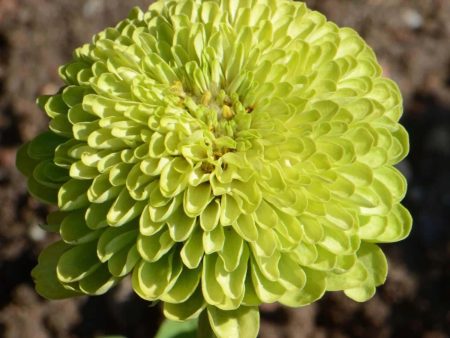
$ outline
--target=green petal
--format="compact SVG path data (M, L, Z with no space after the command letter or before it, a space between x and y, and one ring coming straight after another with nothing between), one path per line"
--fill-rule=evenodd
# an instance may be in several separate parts
M180 275L177 279L175 284L172 288L168 290L161 296L161 300L169 303L178 304L186 302L193 294L197 289L201 276L201 268L192 269L184 268Z
M254 243L250 243L258 256L263 256L267 257L272 256L277 249L278 246L275 232L271 229L264 229L259 229L259 234L258 238Z
M164 229L156 234L149 236L139 235L137 241L137 248L142 257L145 261L152 262L158 261L162 257L172 248L175 243L170 237L170 233Z
M259 311L257 307L248 307L242 306L235 310L231 311L224 311L212 306L207 306L207 312L211 327L217 337L218 338L226 338L230 337L243 338L256 338L259 331Z
M204 250L202 240L203 236L203 232L197 228L190 237L185 243L180 253L183 262L188 268L193 269L199 266L204 254Z
M189 238L193 231L197 223L197 218L195 217L192 218L185 214L184 210L180 206L177 211L173 213L167 221L167 224L171 238L177 242L184 242Z
M31 273L36 285L36 291L42 296L48 299L60 299L72 297L79 295L79 293L65 288L58 279L56 272L57 263L60 258L65 252L72 247L61 241L59 241L50 245L41 252L38 259L38 265L33 269Z
M303 227L303 228L305 235L309 242L314 243L316 243L320 241L324 238L325 234L323 226L321 225L317 219L311 216L305 215L301 215L299 219Z
M104 203L118 196L124 188L121 186L112 186L109 180L109 173L107 172L96 177L93 181L87 192L87 196L90 202L95 203Z
M40 162L39 160L34 159L29 155L28 151L29 143L24 143L18 150L16 156L16 166L21 173L29 178L32 174L34 169Z
M261 272L256 262L251 262L251 273L253 285L256 294L261 301L265 303L271 303L279 300L282 295L286 292L285 288L277 282L271 281L264 276Z
M45 132L39 135L34 139L28 143L27 151L29 156L34 159L41 160L46 159L50 159L53 157L56 147L66 141L67 139L59 136L54 133L49 131L50 132Z
M348 234L343 231L339 229L327 227L325 231L325 235L323 239L320 243L320 245L330 252L337 255L342 255L347 254L351 252L351 244L350 239Z
M97 248L97 254L99 258L102 262L106 262L108 260L117 252L121 250L126 247L130 247L133 242L135 242L138 233L136 229L134 224L130 224L119 228L108 228L103 231L98 241Z
M70 178L66 169L55 165L55 164L48 160L46 160L39 163L35 168L33 172L33 178L39 183L45 186L52 188L58 188Z
M63 219L61 223L60 232L62 238L66 243L73 244L80 244L88 242L98 237L101 234L97 231L92 231L86 224L84 216L85 216L85 211L83 210L72 212Z
M217 279L215 273L216 260L217 262L218 256L214 254L210 255L205 255L203 266L201 282L202 284L202 292L203 296L208 304L211 304L227 310L235 309L239 307L242 299L240 298L236 299L227 297L224 292L221 285Z
M50 187L47 186L39 183L34 177L30 177L27 183L27 187L31 195L36 198L45 203L52 204L56 204L58 200L58 193L59 189Z
M337 261L337 256L321 246L316 246L318 256L317 257L316 261L312 264L309 266L317 270L324 271L328 271L334 269Z
M288 306L295 307L303 306L308 305L321 298L325 292L326 286L326 281L325 274L322 272L305 268L304 267L304 271L306 275L306 284L302 289L289 291L284 294L280 299L280 303Z
M184 302L175 304L166 302L165 301L163 311L166 318L173 320L188 320L192 319L197 318L206 305L202 295L201 288L197 288L195 292Z
M224 232L225 237L225 241L222 250L218 252L218 253L224 264L225 271L232 272L237 268L242 257L243 252L246 245L243 240L236 232L231 229L226 229Z
M216 278L221 286L223 291L227 297L234 299L238 299L242 298L245 290L244 285L247 272L247 269L249 253L248 249L245 249L241 257L238 267L234 271L230 272L225 269L225 265L221 259L216 260L215 270Z
M255 211L254 216L255 214L255 220L261 227L268 228L272 228L277 224L279 220L277 215L273 209L267 202L263 201L259 204L259 208Z
M310 244L305 242L301 242L296 248L293 252L297 257L299 263L304 266L308 266L315 262L317 260L318 254L316 247L314 244Z
M220 227L217 227L213 230L209 232L204 232L203 235L203 246L206 254L212 254L210 253L221 251L224 245L225 240L225 236L223 227L219 226Z
M368 276L365 282L357 287L344 290L346 295L356 301L361 302L368 300L375 294L375 287L384 283L387 275L387 263L386 258L380 248L376 245L368 243L362 243L357 255L358 255L358 261L362 263L368 274Z
M368 277L368 273L364 266L361 262L357 262L351 269L344 273L339 273L341 274L330 272L327 276L327 291L336 291L354 288L364 284Z
M255 242L258 238L259 237L258 232L258 230L255 224L254 217L253 219L252 215L241 214L238 218L233 224L232 222L233 229L242 237L247 241L251 242Z
M113 202L107 202L99 204L93 202L87 209L85 215L86 224L89 228L94 230L106 227L108 224L106 220L106 216Z
M228 195L223 195L221 198L221 212L220 221L223 226L225 226L233 224L237 219L240 215L238 206L235 200L232 196Z
M58 193L58 205L61 210L68 211L80 208L84 206L87 206L88 202L87 191L91 185L91 181L83 181L71 179L61 187Z
M111 274L116 277L122 277L130 273L139 260L140 256L135 244L130 248L126 247L114 253L112 257L108 261L108 268Z
M279 274L280 274L279 282L287 289L290 290L294 289L298 290L303 288L306 283L306 275L304 271L296 261L294 257L287 254L282 254L279 264L278 265L280 270Z
M136 202L130 195L127 189L125 187L115 201L111 207L107 215L107 220L110 225L115 226L120 226L126 223L131 221L140 215L145 206L147 202L143 201Z
M106 264L101 265L95 272L88 276L84 278L79 282L79 286L80 290L87 294L92 295L100 295L105 293L115 285L119 280L115 277L111 276L111 275Z
M160 231L164 225L164 223L162 222L155 222L151 219L148 205L143 209L139 222L139 229L141 234L146 236L150 236Z
M174 259L174 254L163 256L160 260L153 262L146 262L143 259L133 271L132 282L133 288L139 296L147 300L155 300L165 293L165 291L173 286L182 270L182 265L177 263L178 259Z
M392 208L391 212L387 215L386 226L383 232L375 238L375 242L383 243L394 242L402 240L408 236L411 230L412 224L412 218L408 210L402 205L398 204Z
M255 250L253 248L253 256L255 261L258 265L259 269L266 279L277 282L279 280L280 276L279 262L282 255L276 250L273 255L266 257L255 254Z
M199 218L202 229L206 231L212 231L218 224L220 216L220 203L218 199L214 199L214 200L210 202L203 212L200 214L200 218Z
M184 197L184 208L188 216L194 217L201 214L210 202L212 198L211 193L211 186L207 183L196 186L189 186L185 192Z
M374 175L376 179L382 182L384 186L389 187L389 189L394 201L398 202L404 198L406 192L406 188L407 184L406 180L400 172L396 169L392 167L382 167L374 171Z
M78 245L71 248L61 255L57 265L57 275L59 280L66 283L70 283L78 281L94 272L101 264L97 257L96 248L96 242L89 242L89 243Z

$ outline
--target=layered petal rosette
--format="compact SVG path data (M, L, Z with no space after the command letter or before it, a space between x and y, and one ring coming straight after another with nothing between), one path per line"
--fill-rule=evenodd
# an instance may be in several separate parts
M259 321L258 304L276 302L295 307L313 303L327 291L343 290L347 296L360 302L369 299L387 276L386 258L376 244L401 240L410 232L411 216L400 203L406 191L406 181L394 166L408 153L408 134L398 122L402 112L402 100L397 86L384 76L373 52L354 30L339 27L297 1L279 0L159 0L146 13L134 8L127 19L95 36L92 42L76 50L72 61L59 70L65 85L56 95L39 98L39 104L51 119L48 130L20 148L16 164L28 178L29 192L41 200L59 206L49 215L46 229L60 233L62 239L43 250L33 274L39 293L48 298L61 298L84 294L96 295L104 293L127 275L131 275L134 292L148 301L162 301L166 317L183 321L200 316L218 338L257 336Z

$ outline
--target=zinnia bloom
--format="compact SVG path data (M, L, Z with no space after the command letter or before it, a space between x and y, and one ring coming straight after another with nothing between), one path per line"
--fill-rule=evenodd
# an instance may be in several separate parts
M351 299L362 302L373 296L376 287L386 281L387 262L377 243L398 241L409 234L412 218L400 203L406 191L406 181L394 166L408 153L408 135L398 121L402 113L402 99L396 84L385 78L373 52L353 29L340 28L303 4L287 0L159 0L145 13L135 8L127 19L95 36L92 42L74 51L73 60L59 70L65 85L57 94L37 100L50 118L49 130L23 146L18 154L17 166L27 177L30 194L60 208L49 215L47 229L61 234L61 240L45 248L33 273L38 293L53 300L82 294L96 295L104 293L127 275L131 275L134 292L148 301L163 301L166 318L184 321L202 315L217 337L256 337L259 324L258 304L276 302L295 307L313 303L327 291L343 290Z

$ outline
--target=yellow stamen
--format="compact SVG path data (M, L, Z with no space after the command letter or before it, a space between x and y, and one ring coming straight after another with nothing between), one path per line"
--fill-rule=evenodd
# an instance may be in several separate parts
M201 99L201 104L205 106L208 106L212 98L212 95L210 91L206 91L203 95Z
M184 91L183 86L181 82L182 81L175 81L171 87L170 88L171 92L172 92L176 95L182 98L184 98L186 95Z
M230 106L226 105L223 105L222 110L222 116L227 120L231 120L233 118L234 114L234 113Z

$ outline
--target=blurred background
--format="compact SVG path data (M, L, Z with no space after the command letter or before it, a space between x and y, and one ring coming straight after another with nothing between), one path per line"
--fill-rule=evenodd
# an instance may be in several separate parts
M410 337L441 338L450 337L450 116L450 0L308 0L309 7L320 10L339 25L354 27L375 50L386 74L399 84L404 97L405 111L402 122L411 134L411 154L399 166L410 182L405 204L413 214L414 226L410 237L403 242L385 246L390 266L388 281L369 302L362 304L353 302L340 293L330 293L316 304L300 309L288 309L273 305L262 307L261 338L346 337ZM61 84L57 74L58 66L68 61L74 48L88 41L93 34L125 17L131 7L137 5L145 9L151 0L0 0L0 338L87 338L113 334L136 338L153 337L162 319L158 307L153 307L130 292L129 282L125 282L105 296L48 302L34 292L30 272L41 249L54 239L38 227L44 223L48 208L27 195L25 179L14 168L16 150L20 144L29 140L47 127L47 119L34 103L37 95L55 93Z

